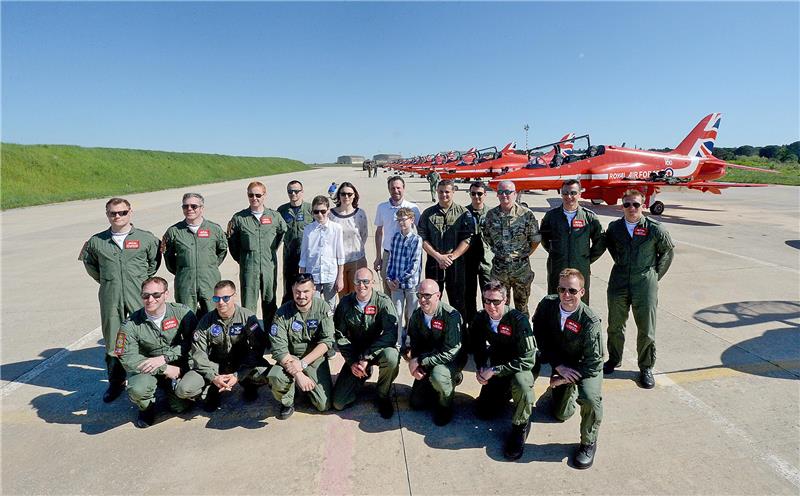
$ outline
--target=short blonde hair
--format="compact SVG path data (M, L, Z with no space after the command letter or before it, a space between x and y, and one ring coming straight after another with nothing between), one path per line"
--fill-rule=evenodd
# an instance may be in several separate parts
M267 190L266 186L262 183L258 181L254 181L250 183L249 183L247 187L247 191L249 191L254 188L258 187L261 188L264 192L265 194Z

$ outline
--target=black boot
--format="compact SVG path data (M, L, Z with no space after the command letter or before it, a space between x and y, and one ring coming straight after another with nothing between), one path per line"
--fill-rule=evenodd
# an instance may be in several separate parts
M102 400L106 403L110 403L117 399L125 389L124 381L123 383L116 382L111 382L108 387L103 396Z
M530 430L531 424L529 419L525 424L517 425L513 425L506 439L504 450L504 455L509 461L518 460L524 452L525 443Z
M243 386L243 392L242 396L244 401L248 403L254 402L258 397L258 386L249 383Z
M394 413L394 407L390 396L386 398L378 398L377 403L378 412L382 418L387 419L392 417Z
M651 389L655 387L655 381L652 373L652 369L649 367L640 369L640 386L645 389Z
M148 406L145 410L141 410L138 412L138 416L134 423L137 428L141 428L143 429L153 425L155 418L156 408L154 403Z
M613 374L615 370L619 365L619 364L610 360L609 360L604 363L603 367L603 371L604 375L609 375Z
M289 418L294 412L295 410L293 406L288 406L282 405L279 413L277 416L278 419L285 420Z
M596 442L591 444L581 444L575 454L574 461L575 467L579 469L587 469L592 466L596 450Z
M208 388L204 402L204 410L210 413L216 411L219 407L221 402L219 389L215 385L211 384Z
M448 424L452 420L453 414L453 410L452 406L445 407L437 405L434 412L433 419L435 425L439 426L443 426Z

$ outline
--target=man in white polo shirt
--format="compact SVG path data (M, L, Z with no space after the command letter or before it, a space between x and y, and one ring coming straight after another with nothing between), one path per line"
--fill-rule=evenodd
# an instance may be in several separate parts
M387 183L390 196L389 200L378 205L374 221L376 228L375 235L376 257L373 268L380 273L385 294L392 294L386 282L386 271L388 264L392 240L395 233L399 228L396 219L396 211L402 207L410 208L414 213L414 225L419 220L420 212L418 205L404 199L405 187L404 180L398 176L393 176L388 179Z

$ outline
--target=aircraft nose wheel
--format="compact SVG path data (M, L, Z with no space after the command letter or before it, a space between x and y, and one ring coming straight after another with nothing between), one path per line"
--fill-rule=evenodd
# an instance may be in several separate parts
M655 201L649 208L650 212L654 215L661 215L663 212L665 208L664 204L660 201Z

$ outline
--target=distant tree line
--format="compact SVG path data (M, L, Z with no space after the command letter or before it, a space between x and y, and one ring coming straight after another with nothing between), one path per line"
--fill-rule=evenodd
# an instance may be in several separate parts
M800 162L800 140L787 145L769 145L761 147L748 145L727 148L723 147L715 147L713 150L713 155L722 160L733 160L738 158L755 157L761 157L769 160L773 160L791 164L795 164ZM650 149L651 151L668 152L673 151L670 147L660 149Z

